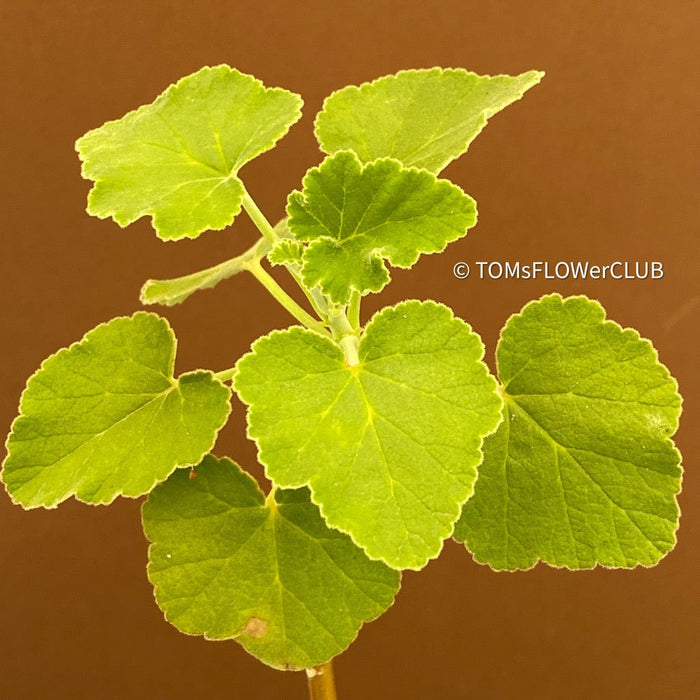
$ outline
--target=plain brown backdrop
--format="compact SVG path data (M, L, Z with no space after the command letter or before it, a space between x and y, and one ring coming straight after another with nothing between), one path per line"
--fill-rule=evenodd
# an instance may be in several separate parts
M421 574L408 573L394 608L364 629L336 665L341 700L632 698L682 700L700 697L700 490L696 356L700 294L698 290L700 8L697 2L397 2L218 2L6 2L0 5L2 268L1 426L9 430L25 380L48 354L78 339L98 322L139 309L138 291L145 278L181 275L234 255L252 242L255 233L243 215L228 231L207 233L195 242L161 243L145 219L124 230L84 213L88 183L82 180L72 143L84 132L151 100L173 81L203 66L224 62L305 96L305 116L276 149L244 168L240 176L270 219L281 217L286 195L321 158L311 132L314 113L331 90L409 67L454 66L490 74L546 70L544 82L494 119L463 157L444 172L479 201L480 225L440 256L425 256L411 272L398 272L384 294L366 300L364 314L405 297L433 298L450 305L484 337L490 363L501 324L527 301L546 292L584 293L603 302L610 317L652 339L685 395L685 411L677 438L686 466L678 546L654 569L573 573L540 566L527 573L498 574L476 564L453 542ZM234 641L216 643L182 635L163 620L145 575L146 543L140 528L139 502L120 499L108 508L65 502L56 511L23 511L0 492L0 699L143 700L303 700L304 674L276 672L249 657ZM178 370L230 367L258 335L292 321L251 279L241 277L163 312L179 334ZM657 281L457 281L450 271L458 261L662 260L666 276ZM238 404L215 449L251 466L256 456L244 434L242 409Z

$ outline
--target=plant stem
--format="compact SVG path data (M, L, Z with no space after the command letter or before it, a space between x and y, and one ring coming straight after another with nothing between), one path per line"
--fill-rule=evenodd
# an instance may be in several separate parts
M337 700L332 661L328 661L320 666L313 668L307 669L308 684L310 700Z
M274 279L261 265L259 260L253 260L247 265L247 269L256 277L277 301L299 321L308 328L316 331L324 335L330 336L324 325L315 319L287 294L281 286Z
M278 241L280 237L247 191L243 197L243 208L265 238L269 245ZM322 320L327 320L324 313L325 301L322 294L316 290L307 289L301 278L301 271L298 265L294 265L287 268L297 284L306 296L314 310ZM297 304L293 302L308 318L313 320L313 327L305 321L301 322L315 330L324 327L318 323ZM273 293L274 297L297 319L301 319ZM257 275L253 269L249 268L252 273ZM267 254L269 248L264 252ZM263 284L263 280L258 277Z
M287 269L299 287L304 293L317 314L321 319L327 322L329 314L328 311L328 304L322 293L316 288L308 289L303 281L301 273L301 266L295 263L286 265Z
M278 237L274 229L254 201L246 191L243 197L242 205L246 212L258 229L270 243L274 243Z
M261 265L261 256L250 259L246 267L266 288L278 302L305 326L322 334L333 338L342 348L348 366L358 365L359 325L359 307L362 296L358 293L353 294L350 305L350 322L344 310L329 308L328 301L318 289L308 289L302 280L300 266L295 264L286 266L293 278L304 293L320 319L330 326L332 334L328 332L323 322L317 321L295 301L287 293ZM269 244L279 241L279 236L246 190L243 199L243 206L249 216Z
M348 314L347 312L348 319L353 328L358 329L360 325L360 312L361 294L354 289L351 294L350 302L348 306Z
M345 313L344 307L333 309L329 315L329 323L334 339L342 348L347 365L351 367L359 364L359 358L358 354L359 344L359 329L353 328L348 319Z

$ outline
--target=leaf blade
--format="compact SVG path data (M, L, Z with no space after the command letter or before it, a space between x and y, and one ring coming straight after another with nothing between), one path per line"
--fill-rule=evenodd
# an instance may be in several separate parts
M525 91L539 82L544 74L539 71L530 71L517 76L479 76L461 69L432 69L401 71L358 86L349 86L335 92L327 98L315 122L315 134L323 151L330 154L343 150L353 150L363 163L386 157L395 158L407 166L423 168L437 174L449 163L467 150L472 140L478 135L492 115L521 98Z
M233 387L248 406L249 434L258 444L260 460L274 483L288 488L308 485L328 524L346 533L371 556L397 568L421 568L438 554L473 487L483 436L493 431L500 420L501 400L495 390L497 384L481 361L484 349L477 335L443 305L413 301L386 308L369 323L359 346L359 366L348 367L339 348L327 339L299 328L273 333L254 344L252 352L239 361Z
M81 341L50 356L28 382L20 402L20 415L15 419L7 441L8 455L3 464L2 479L14 502L29 508L54 506L73 495L85 503L109 503L118 495L134 497L144 494L178 466L197 463L212 446L218 431L228 418L230 390L206 371L187 372L174 380L175 337L166 321L153 314L138 312L131 317L119 317L88 332Z
M489 438L474 497L466 504L455 534L479 561L500 569L527 569L539 561L569 568L652 566L674 546L679 513L675 497L680 489L680 455L669 438L677 428L681 404L676 385L649 342L607 319L601 305L581 297L563 298L553 294L530 304L510 319L503 331L498 352L499 373L505 388L507 416L497 434Z
M75 143L82 165L82 176L95 182L88 196L88 212L101 218L112 217L122 228L145 215L151 216L157 235L164 240L194 238L207 229L220 230L231 224L240 210L245 190L236 173L243 165L272 147L300 117L301 97L280 88L266 88L259 80L222 64L213 68L205 67L170 86L155 101L87 133Z
M277 492L266 501L253 480L231 461L207 456L197 468L194 480L182 469L151 493L142 510L145 531L152 544L149 551L149 577L156 589L156 598L167 619L182 631L215 639L233 638L260 660L277 668L296 669L320 665L345 649L355 638L362 624L382 614L392 603L399 586L399 575L381 563L368 560L342 533L328 529L304 489Z
M303 182L303 191L290 194L287 207L289 228L298 241L310 243L303 252L302 275L308 287L318 286L337 303L347 304L354 289L362 294L380 291L390 280L385 260L398 267L410 268L422 253L439 253L451 242L463 236L477 222L475 201L450 181L438 179L428 172L404 167L397 161L389 159L378 160L363 166L352 152L341 152L325 159L321 165L308 171Z

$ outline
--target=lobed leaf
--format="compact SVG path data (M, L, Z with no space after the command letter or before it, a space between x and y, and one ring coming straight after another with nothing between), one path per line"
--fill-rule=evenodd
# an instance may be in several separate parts
M150 313L139 312L131 317L118 317L89 331L82 340L48 358L28 382L20 403L20 415L15 419L7 443L8 454L3 466L2 479L13 500L29 509L38 506L53 507L73 495L87 503L109 503L118 495L135 497L146 493L179 466L196 464L211 448L230 411L230 390L206 371L189 372L173 379L176 339L166 320Z
M432 302L407 301L380 311L369 323L359 345L359 365L348 366L339 347L327 338L297 326L259 339L250 353L239 360L233 386L248 406L249 434L258 443L260 459L273 483L285 487L308 486L328 525L345 532L374 559L379 559L395 568L421 568L441 550L443 540L451 534L462 505L472 492L484 436L494 431L500 420L501 400L496 391L496 382L482 361L483 346L478 336L446 307Z
M265 500L253 479L231 461L207 456L194 472L179 470L150 494L142 510L145 531L150 541L148 575L156 590L156 600L170 622L184 633L201 634L210 639L235 639L260 660L276 668L299 669L322 664L345 649L354 640L362 624L382 614L391 605L400 585L400 575L381 563L371 561L344 535L327 527L305 489L277 491Z
M487 439L474 496L467 502L454 534L479 561L498 569L527 569L539 561L572 569L652 565L674 546L679 514L675 498L681 483L680 455L669 438L677 428L682 403L675 383L647 340L607 319L601 305L584 297L563 298L552 294L527 305L520 314L511 317L502 332L496 357L505 400L505 418L497 433Z
M380 291L390 280L384 259L399 267L410 268L422 253L440 252L451 242L465 235L467 229L476 223L476 203L457 186L446 180L439 180L429 172L405 168L395 160L380 160L363 166L352 152L342 152L324 160L320 167L312 168L305 176L302 191L290 194L287 207L289 228L298 241L311 242L303 254L302 276L307 287L319 286L336 303L347 304L353 289L363 293Z
M316 117L315 134L323 151L330 154L345 150L354 151L364 164L379 158L391 157L410 167L422 168L437 174L453 160L465 152L491 116L520 98L531 87L539 83L544 74L539 71L531 71L515 76L480 76L461 69L431 69L401 71L358 86L349 86L335 92L325 100L322 111Z
M158 236L165 240L192 238L209 229L220 230L231 224L241 207L245 190L237 174L243 165L272 147L300 117L301 97L280 88L267 88L257 79L224 65L204 68L172 85L153 102L87 133L76 142L76 148L83 163L82 177L96 181L88 197L88 212L101 218L111 217L123 227L148 214Z
M295 264L301 263L303 252L303 245L298 241L287 239L281 239L274 244L267 257L270 263L274 265Z

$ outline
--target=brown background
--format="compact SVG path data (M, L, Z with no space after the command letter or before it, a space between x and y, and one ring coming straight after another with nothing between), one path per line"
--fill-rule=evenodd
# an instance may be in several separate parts
M25 379L45 357L103 320L137 310L139 285L147 278L183 274L232 256L252 242L255 233L243 215L231 231L208 233L195 242L160 243L145 219L126 230L83 213L89 184L81 180L72 142L84 132L151 100L170 83L204 65L224 62L305 96L305 117L280 145L241 172L248 188L271 220L281 216L286 195L320 157L311 133L313 116L331 90L408 67L461 66L484 74L545 69L548 76L520 102L494 118L466 155L444 172L479 201L480 225L441 256L427 256L410 272L397 273L386 292L365 302L365 313L408 296L448 302L483 335L491 362L499 327L528 300L546 292L585 293L602 301L612 318L652 339L687 397L678 443L685 456L684 514L677 548L656 569L573 573L539 566L528 573L498 574L477 565L454 542L420 574L408 573L395 607L367 628L336 664L341 699L616 698L682 699L700 697L700 563L700 478L697 465L698 230L700 10L696 2L395 2L198 2L2 2L0 48L2 79L2 339L0 425L9 429ZM2 495L0 505L0 699L303 699L304 675L276 672L260 664L231 641L214 643L181 635L162 619L145 576L146 544L139 525L139 502L120 500L107 509L68 502L55 511L23 511ZM180 339L178 370L230 367L258 335L291 321L251 279L240 278L165 311ZM667 274L659 281L457 281L450 272L455 261L661 260ZM254 459L238 405L216 448L250 466Z

